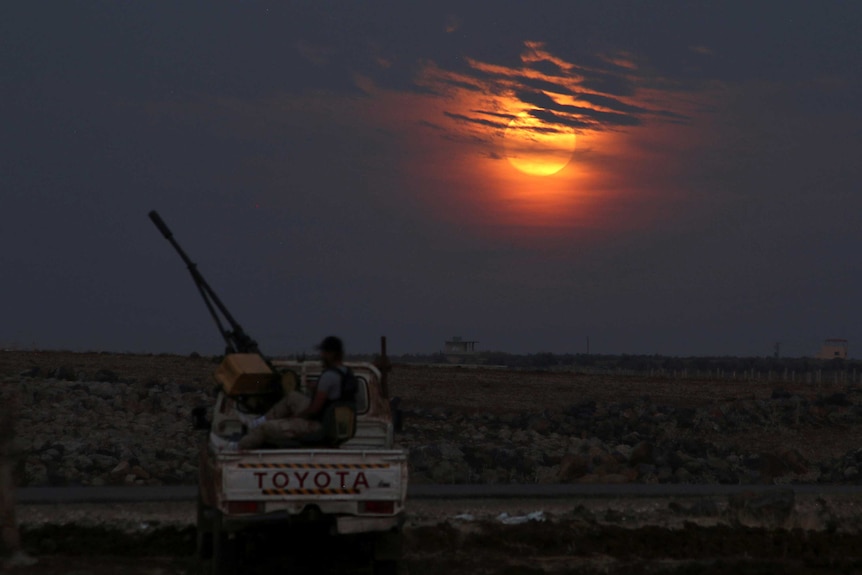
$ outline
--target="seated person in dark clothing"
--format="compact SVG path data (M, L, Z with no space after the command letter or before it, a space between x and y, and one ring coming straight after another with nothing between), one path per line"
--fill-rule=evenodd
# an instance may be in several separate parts
M320 431L322 427L320 417L328 403L339 400L342 395L342 382L349 369L343 365L344 350L342 341L333 335L324 339L318 347L324 370L317 382L308 395L295 391L290 392L264 415L247 422L249 432L237 442L222 440L220 447L225 450L254 450L266 444L279 445Z

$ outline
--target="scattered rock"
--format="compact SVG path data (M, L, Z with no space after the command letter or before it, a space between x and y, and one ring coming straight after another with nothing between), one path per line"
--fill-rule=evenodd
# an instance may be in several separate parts
M529 421L528 425L528 429L529 429L543 435L549 433L551 429L551 424L549 420L545 417L541 416L535 416Z
M27 462L25 466L24 478L27 486L46 486L50 484L47 466L41 463L32 463Z
M633 450L631 446L624 444L618 444L614 449L614 454L619 456L618 460L622 463L629 461Z
M675 513L695 517L714 517L719 515L719 509L715 500L710 498L700 498L690 504L684 504L678 501L671 501L668 505L669 509Z
M88 388L87 388L90 394L99 398L112 401L121 396L122 392L121 387L115 384L107 382L94 382L89 384Z
M809 470L809 463L799 451L795 449L790 449L781 453L779 456L791 471L796 474L806 474Z
M572 481L588 474L590 470L590 462L587 456L580 454L566 454L561 460L559 470L558 481L563 483Z
M792 514L795 506L795 492L791 489L777 489L761 493L747 492L731 496L728 502L728 511L739 524L747 526L783 527Z
M117 374L110 370L106 369L102 369L94 373L93 380L97 382L102 382L113 383L119 381Z
M757 459L757 465L756 469L760 473L761 481L765 483L771 483L776 479L788 474L790 470L786 462L778 455L767 453L761 453Z
M437 483L466 483L469 479L469 472L466 465L461 465L445 460L440 462L431 469L430 476L433 481Z
M655 449L652 443L644 441L640 441L632 450L629 459L629 465L636 466L642 464L655 464L655 459L654 455Z
M686 483L691 479L691 474L686 468L680 467L674 472L673 476L677 482Z
M76 381L76 374L74 370L64 367L58 367L53 371L51 375L54 379L68 381Z
M561 482L560 477L560 466L556 465L555 466L545 467L540 467L536 474L536 482L542 484ZM506 478L501 481L483 481L483 483L508 483L508 477L503 476Z
M852 405L852 401L850 401L846 393L835 393L829 396L821 398L820 403L827 405L835 406L844 407Z
M128 461L121 461L115 468L111 470L110 475L117 477L125 476L131 471L131 467Z
M663 466L657 469L657 479L662 483L671 481L673 477L673 469L669 466Z
M589 474L582 477L578 480L579 483L592 484L590 483L601 484L622 484L631 482L632 478L630 474L621 473L609 474L594 474Z
M145 480L150 479L151 475L145 470L139 466L135 466L130 469L131 474L135 476L138 479L143 479Z
M688 429L695 426L697 414L696 410L692 408L681 408L676 410L675 415L675 419L677 426L684 429Z

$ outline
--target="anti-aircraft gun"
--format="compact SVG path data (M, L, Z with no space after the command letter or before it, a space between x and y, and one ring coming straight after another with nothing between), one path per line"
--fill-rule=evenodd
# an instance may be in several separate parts
M189 257L176 240L171 231L157 212L154 210L149 213L149 217L161 233L175 249L185 263L208 310L226 344L225 357L214 376L227 394L240 396L250 394L265 396L271 396L281 391L279 383L282 376L275 371L270 360L262 354L256 341L250 337L232 315Z

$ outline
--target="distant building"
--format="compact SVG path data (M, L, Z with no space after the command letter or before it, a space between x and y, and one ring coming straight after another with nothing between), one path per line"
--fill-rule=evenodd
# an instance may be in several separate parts
M466 361L471 361L471 357L476 355L476 347L477 341L471 341L463 340L460 336L455 336L445 342L443 352L450 363L463 363Z
M449 340L446 341L444 351L447 353L475 353L475 345L480 342L476 341L469 341L463 340L460 336L456 336Z
M848 340L844 339L836 339L826 339L822 344L820 352L816 357L819 359L847 359L848 353Z

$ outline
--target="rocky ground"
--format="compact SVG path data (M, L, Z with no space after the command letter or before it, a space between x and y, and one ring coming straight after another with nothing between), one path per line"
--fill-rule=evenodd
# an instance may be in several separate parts
M400 366L393 372L392 387L403 400L406 427L399 440L409 448L413 482L462 483L646 482L735 483L862 482L862 451L858 438L862 429L862 389L852 386L816 386L736 382L645 380L641 378L551 373ZM18 438L22 454L19 477L24 485L174 484L195 482L199 436L190 429L190 409L211 403L213 362L209 358L31 352L0 352L0 370L5 376L3 385L17 387L20 395Z
M862 422L862 395L841 393L813 401L777 390L772 398L760 400L737 400L714 406L679 408L656 404L648 398L627 402L598 403L592 400L570 405L556 412L469 415L450 409L408 409L403 443L410 447L414 482L457 483L552 483L556 482L621 483L636 481L650 483L706 483L859 482L862 449L853 448L839 457L808 458L789 434L787 444L768 451L757 451L757 446L713 440L723 429L734 436L746 433L781 434L807 427L820 434L829 429L836 435Z
M862 428L862 392L853 386L670 380L571 374L398 366L391 385L402 401L406 426L399 440L411 449L412 482L519 482L858 483L862 457L858 442ZM855 496L797 495L779 485L764 492L711 497L598 500L411 501L402 574L538 575L544 573L660 574L851 573L862 570L858 541L862 528L862 502ZM20 478L28 485L170 484L195 482L198 437L190 428L190 409L212 401L211 358L28 352L0 352L0 382L19 391ZM192 555L194 503L164 504L25 506L17 510L27 548L41 559L37 566L16 571L27 575L180 574L197 572ZM292 566L290 573L368 573L361 569L333 564L308 570ZM248 567L246 573L285 572ZM317 556L339 559L330 550ZM279 540L280 559L288 542Z

